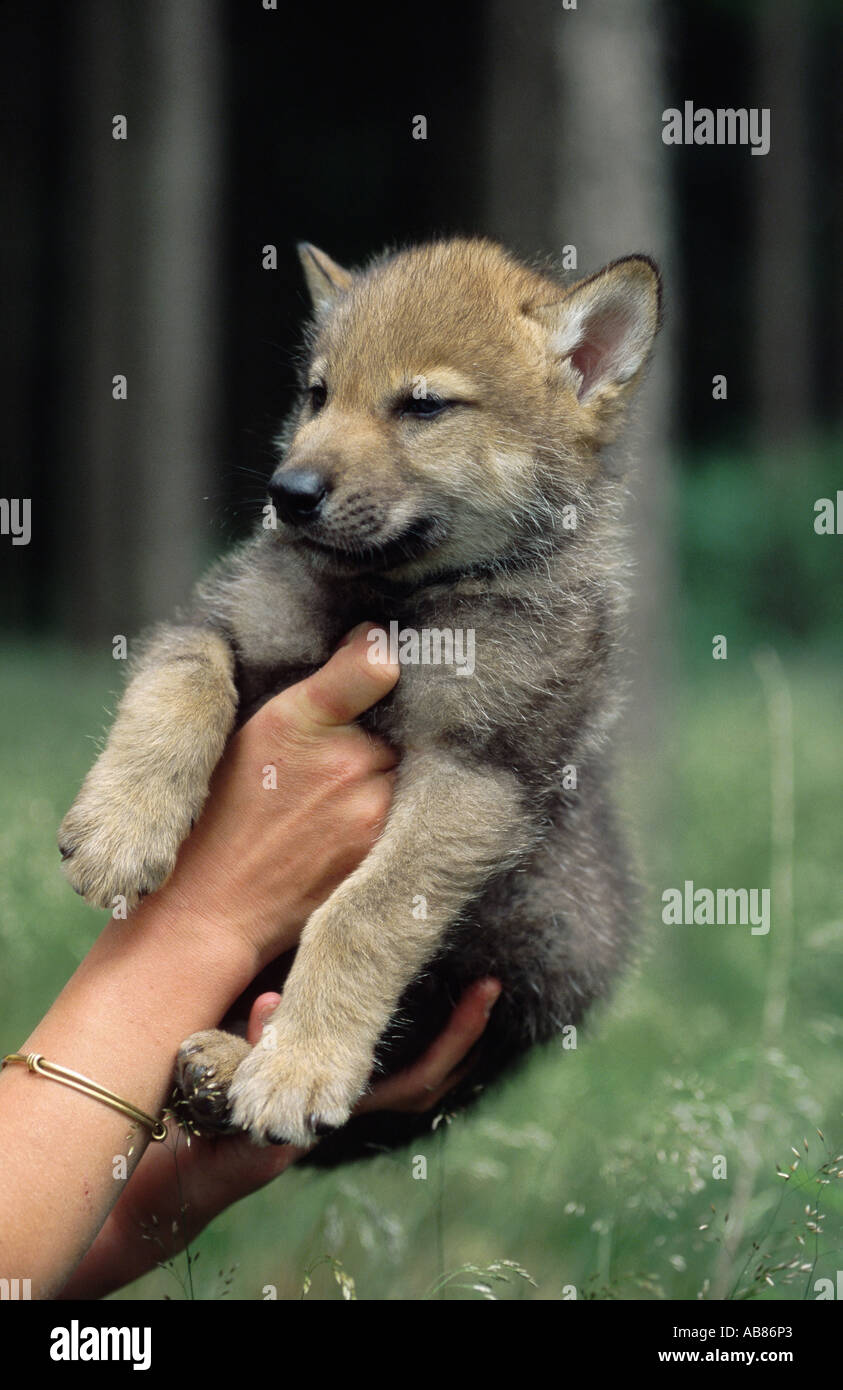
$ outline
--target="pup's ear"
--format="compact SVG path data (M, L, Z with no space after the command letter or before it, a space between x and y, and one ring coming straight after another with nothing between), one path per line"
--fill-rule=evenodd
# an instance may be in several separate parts
M352 275L340 266L322 251L308 243L299 243L297 249L313 305L318 312L332 305L337 296L350 288L352 281Z
M607 267L573 286L561 300L530 309L529 313L547 329L550 351L565 364L565 371L580 403L595 417L615 417L614 408L627 396L648 359L661 318L661 280L656 266L645 256L631 256L611 263Z

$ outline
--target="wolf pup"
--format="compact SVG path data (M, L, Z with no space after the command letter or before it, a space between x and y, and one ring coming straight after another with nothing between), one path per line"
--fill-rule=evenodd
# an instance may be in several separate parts
M408 659L395 690L363 719L402 754L389 821L368 857L309 918L287 977L268 1048L218 1030L196 1034L180 1050L177 1077L202 1127L247 1130L254 1140L307 1144L327 1133L313 1156L325 1163L400 1143L431 1123L420 1115L349 1115L374 1072L392 1073L421 1054L444 1025L463 988L483 974L500 977L504 991L448 1108L459 1107L532 1045L579 1021L624 963L633 930L633 895L609 800L603 746L618 703L613 660L626 576L618 526L622 487L600 450L614 438L649 357L660 319L660 280L649 258L630 255L567 288L545 269L528 268L489 240L459 237L386 254L351 273L309 244L299 248L314 309L298 404L280 439L280 461L269 483L271 522L210 573L183 619L153 635L135 669L107 743L60 828L60 843L70 883L92 904L107 908L120 893L131 902L164 882L207 793L210 775L232 730L266 699L323 664L352 625L371 618ZM472 661L449 662L448 655L471 635Z

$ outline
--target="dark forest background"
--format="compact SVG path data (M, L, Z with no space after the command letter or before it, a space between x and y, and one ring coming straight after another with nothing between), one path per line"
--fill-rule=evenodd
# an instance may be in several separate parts
M291 398L291 358L306 305L293 244L306 237L351 264L388 245L456 231L491 233L529 257L576 244L582 274L616 254L645 249L660 258L666 279L667 326L633 446L640 459L633 515L642 574L636 621L644 648L655 646L666 619L653 611L673 585L676 484L725 451L738 455L754 496L794 481L781 449L825 437L838 419L843 379L843 195L841 189L843 18L832 0L648 0L506 3L318 8L213 0L80 0L71 5L7 1L2 8L4 227L4 495L33 499L33 540L27 548L0 547L4 626L63 629L76 640L99 640L164 615L186 592L208 557L248 528L272 464L271 437ZM743 147L665 147L660 113L688 99L700 106L770 106L773 148L764 158ZM128 375L128 401L111 400L111 377ZM114 113L128 116L128 140L111 139ZM713 401L711 379L726 374L729 400ZM261 269L261 247L277 246L278 269ZM801 628L785 597L779 617L785 629ZM428 139L412 139L412 117L427 116Z

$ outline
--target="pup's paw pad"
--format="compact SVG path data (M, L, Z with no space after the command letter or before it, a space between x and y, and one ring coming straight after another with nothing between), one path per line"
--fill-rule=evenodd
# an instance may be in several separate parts
M279 1048L267 1049L259 1044L239 1067L230 1090L231 1112L234 1126L248 1131L256 1144L288 1143L307 1148L318 1138L346 1124L368 1074L364 1068L362 1082L358 1075L343 1075L339 1068L330 1070L309 1060L296 1063L290 1051Z
M240 1063L250 1050L247 1042L235 1035L216 1030L205 1030L191 1035L180 1047L176 1061L176 1084L179 1091L178 1110L186 1112L196 1128L201 1132L216 1133L233 1129L228 1091L232 1079Z
M142 897L158 888L172 873L180 843L189 828L189 818L183 826L174 824L163 815L148 822L140 816L131 798L100 794L95 785L84 788L63 820L58 833L58 843L63 862L63 872L75 890L92 906L112 909L116 899L125 899L127 908L133 907Z

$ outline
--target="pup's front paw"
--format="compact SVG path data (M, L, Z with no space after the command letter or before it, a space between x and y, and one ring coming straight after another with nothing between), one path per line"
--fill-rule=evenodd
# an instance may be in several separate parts
M293 1030L280 1024L270 1023L265 1030L263 1038L239 1066L229 1092L232 1122L236 1128L246 1130L256 1144L289 1143L303 1147L344 1124L365 1087L373 1062L372 1054L367 1050L355 1055L345 1046L341 1060L332 1054L331 1046L304 1045L293 1036Z
M233 1127L230 1114L229 1087L237 1068L250 1051L248 1042L239 1036L219 1030L204 1030L191 1035L181 1046L176 1060L176 1083L181 1095L176 1105L186 1110L195 1128L202 1133L217 1133L230 1131Z
M179 804L166 786L137 785L97 767L93 769L60 826L58 838L65 874L74 888L92 907L113 908L115 898L123 897L130 909L140 898L158 888L171 874L180 844L190 830L194 808Z

